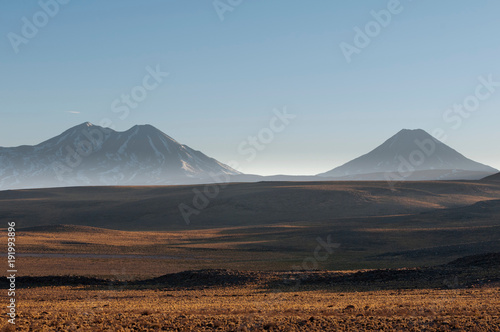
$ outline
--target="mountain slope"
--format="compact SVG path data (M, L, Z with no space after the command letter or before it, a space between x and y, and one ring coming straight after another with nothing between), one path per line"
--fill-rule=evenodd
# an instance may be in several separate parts
M174 184L213 182L212 175L236 175L240 173L208 156L176 141L172 138L150 125L135 126L124 132L119 132L88 123L84 123L67 130L60 135L34 146L23 146L11 148L0 148L0 189L93 185Z
M381 180L388 177L393 178L426 180L460 178L479 179L487 175L499 172L493 168L476 162L467 158L455 150L434 138L422 129L410 130L404 129L370 152L328 172L318 175L322 177L344 178L350 180L360 179L365 180Z
M500 173L496 173L496 174L483 178L482 180L487 182L491 181L496 182L500 182Z

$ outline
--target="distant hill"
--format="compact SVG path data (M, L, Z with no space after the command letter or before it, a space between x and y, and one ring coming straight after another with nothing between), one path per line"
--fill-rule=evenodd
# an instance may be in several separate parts
M178 184L214 182L210 175L236 175L240 173L231 168L204 154L178 142L151 125L137 125L124 132L117 132L111 129L93 125L87 122L69 129L57 136L35 146L22 146L10 148L0 148L0 190L11 189L46 187L103 185L137 185Z
M491 181L500 182L500 173L498 173L484 178L481 180L486 181Z
M467 158L458 152L439 141L423 130L419 129L413 130L404 129L370 152L345 164L325 173L319 174L319 176L347 180L385 180L389 179L412 180L447 180L464 179L477 180L499 171L491 167Z
M314 222L342 218L371 217L425 212L446 208L454 208L500 197L500 187L497 183L485 184L474 182L422 182L400 182L391 189L385 182L272 182L226 184L225 188L219 187L219 194L210 198L205 195L205 185L142 187L87 187L0 191L0 217L7 221L14 220L19 228L60 224L68 224L124 230L142 230L157 231L183 229L187 226L185 216L190 220L189 228L240 226L286 222L309 221ZM459 211L458 216L466 216L465 211ZM206 191L215 192L215 186Z
M392 191L385 182L314 182L306 183L274 182L229 184L209 199L199 196L205 192L206 186L85 187L5 191L0 191L0 216L4 222L15 221L16 227L23 236L23 255L30 253L54 254L58 253L110 255L134 254L185 257L190 261L167 261L168 268L200 268L200 261L206 267L249 269L289 269L293 262L310 256L319 243L318 239L330 238L332 243L340 244L330 259L320 264L326 269L343 269L405 267L439 264L462 256L500 251L500 182L448 181L408 182L395 183ZM46 264L59 265L50 259Z

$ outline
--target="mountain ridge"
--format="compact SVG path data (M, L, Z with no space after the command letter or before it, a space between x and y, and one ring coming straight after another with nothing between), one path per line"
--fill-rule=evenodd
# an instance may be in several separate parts
M179 184L210 181L211 176L219 174L238 176L239 172L212 158L177 141L151 125L136 125L122 132L94 125L88 121L65 130L59 135L32 146L27 145L9 148L0 148L0 189L18 189L39 187L76 186L100 185Z
M84 122L66 130L60 134L35 145L24 145L16 147L0 147L0 190L52 187L118 185L176 185L230 182L294 181L390 181L461 180L478 180L498 172L498 170L471 160L434 138L422 129L403 129L366 154L352 160L330 171L314 176L290 176L286 175L264 176L241 173L201 152L181 143L150 124L135 125L121 132L95 125L89 122ZM418 165L419 158L423 160L422 165Z

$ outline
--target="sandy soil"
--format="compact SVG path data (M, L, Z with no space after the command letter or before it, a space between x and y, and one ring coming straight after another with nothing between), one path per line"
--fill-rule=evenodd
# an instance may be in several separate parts
M184 290L126 290L114 289L96 290L80 287L45 287L22 290L19 294L19 314L17 325L19 331L266 331L361 331L365 330L428 331L494 331L500 329L500 288L463 289L457 290L414 290L355 292L330 292L323 290L287 292L250 287L236 287Z

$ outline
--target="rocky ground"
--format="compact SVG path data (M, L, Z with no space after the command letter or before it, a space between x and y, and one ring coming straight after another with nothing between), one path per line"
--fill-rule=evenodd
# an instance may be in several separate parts
M491 253L460 258L447 264L432 267L333 272L329 271L240 271L220 269L189 271L174 273L151 279L127 281L76 276L44 276L36 277L26 276L17 278L18 287L27 288L50 286L80 286L115 287L131 289L173 289L219 287L252 285L270 289L294 290L300 288L310 288L343 291L360 291L398 289L472 288L488 284L500 283L500 253ZM4 288L8 285L7 278L1 278L0 283Z
M152 279L123 281L80 277L22 277L17 280L17 329L23 331L360 331L376 330L421 331L500 331L500 253L483 255L466 257L441 266L412 269L360 271L344 272L309 271L258 272L254 271L210 270L188 271L167 275ZM4 331L13 330L3 316L1 322Z

